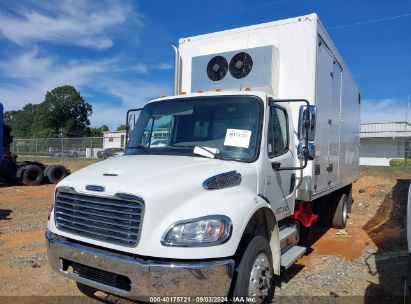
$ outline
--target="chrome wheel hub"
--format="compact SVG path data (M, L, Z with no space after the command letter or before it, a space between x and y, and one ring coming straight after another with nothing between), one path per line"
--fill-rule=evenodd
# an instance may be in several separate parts
M272 283L272 274L271 274L269 261L267 257L264 253L260 253L255 259L251 270L249 282L249 287L248 296L256 298L257 302L261 303L268 294Z

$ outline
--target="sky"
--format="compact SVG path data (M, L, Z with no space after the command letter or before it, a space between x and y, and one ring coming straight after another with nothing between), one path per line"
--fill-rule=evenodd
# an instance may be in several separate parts
M6 110L21 109L25 104L42 102L47 91L66 84L75 86L81 93L85 100L93 106L92 126L108 125L112 130L124 122L127 109L139 107L159 96L172 94L174 53L170 45L180 38L308 14L315 12L319 15L322 22L360 86L362 91L362 122L406 121L407 97L411 92L411 1L329 0L280 0L272 1L252 0L199 1L185 0L174 1L86 0L15 1L0 0L0 99ZM407 119L411 123L411 104Z

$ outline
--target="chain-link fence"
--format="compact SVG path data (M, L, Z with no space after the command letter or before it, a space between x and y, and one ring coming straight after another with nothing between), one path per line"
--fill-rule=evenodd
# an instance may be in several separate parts
M14 140L11 146L11 152L18 155L19 157L32 158L42 158L46 157L51 158L94 158L98 157L98 152L104 150L104 139L101 137L85 137L83 138L54 138L32 139L14 139Z
M11 147L11 152L25 158L86 158L109 157L117 153L121 152L125 144L125 133L123 134L109 134L102 137L68 138L26 139L15 139ZM360 160L360 165L377 166L409 166L411 171L411 132L406 132L387 133L385 132L375 132L361 133ZM106 153L102 156L103 149L108 149Z

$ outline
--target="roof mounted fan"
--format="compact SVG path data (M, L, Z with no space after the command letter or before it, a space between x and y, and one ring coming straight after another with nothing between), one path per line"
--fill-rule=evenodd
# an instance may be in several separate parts
M220 56L214 56L209 62L207 66L207 75L211 81L218 81L224 78L227 72L228 68L228 63L226 59L224 57Z
M248 53L244 52L240 52L235 55L234 56L231 60L229 66L229 70L231 74L234 78L239 79L246 77L250 72L252 69L253 65L253 61L251 57Z

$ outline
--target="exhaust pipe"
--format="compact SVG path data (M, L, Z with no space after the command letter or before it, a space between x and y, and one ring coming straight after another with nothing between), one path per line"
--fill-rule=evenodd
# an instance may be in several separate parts
M174 71L174 95L178 95L180 91L180 58L179 51L178 47L174 44L172 44L172 48L173 48L175 54Z

